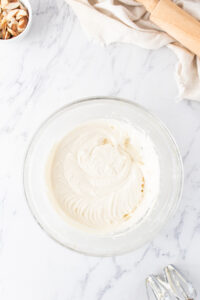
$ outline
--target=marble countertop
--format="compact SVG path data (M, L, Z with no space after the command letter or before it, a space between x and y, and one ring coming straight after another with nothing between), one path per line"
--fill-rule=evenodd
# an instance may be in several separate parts
M197 289L200 285L200 108L200 104L186 100L176 104L177 89L174 78L176 59L170 50L164 48L157 51L149 51L129 45L112 45L105 48L88 40L72 11L63 0L32 0L34 15L32 28L28 36L18 44L5 45L1 42L0 53L1 60L0 73L0 266L0 300L118 300L147 299L143 281L148 274L161 272L162 268L169 263L177 265L193 282ZM185 181L182 201L177 213L154 240L137 251L122 256L103 258L85 256L66 249L50 239L34 220L27 206L23 190L22 173L25 152L34 133L41 123L53 112L67 103L79 98L96 95L117 96L136 101L149 109L164 121L176 139L183 157L185 172Z

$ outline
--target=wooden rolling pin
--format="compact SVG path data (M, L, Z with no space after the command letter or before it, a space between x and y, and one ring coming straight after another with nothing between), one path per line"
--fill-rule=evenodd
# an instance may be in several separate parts
M200 57L200 22L193 17L170 0L136 0L143 4L150 13L150 20L175 39L188 49L195 54Z

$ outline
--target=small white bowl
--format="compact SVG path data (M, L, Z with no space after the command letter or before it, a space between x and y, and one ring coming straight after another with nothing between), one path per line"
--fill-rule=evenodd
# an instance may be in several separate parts
M30 3L29 0L20 0L21 3L27 8L29 15L28 23L24 31L17 36L10 39L4 40L5 39L0 39L0 43L4 43L6 44L16 42L23 39L30 29L32 22L32 8Z

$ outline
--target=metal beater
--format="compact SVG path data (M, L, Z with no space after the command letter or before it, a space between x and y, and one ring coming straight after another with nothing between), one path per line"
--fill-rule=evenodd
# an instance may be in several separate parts
M172 265L169 265L163 269L163 276L156 275L152 275L147 278L146 281L146 286L147 290L148 300L183 300L194 300L194 299L197 295L197 294L192 284L184 278L182 274Z

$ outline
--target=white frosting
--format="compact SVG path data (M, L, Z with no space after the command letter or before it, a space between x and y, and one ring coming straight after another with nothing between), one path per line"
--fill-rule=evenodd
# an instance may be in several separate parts
M159 165L158 158L151 140L144 132L124 122L120 122L112 119L106 120L101 119L90 121L81 125L68 133L55 148L48 165L48 185L54 205L62 216L64 216L69 224L76 226L83 230L90 230L96 233L106 233L123 231L135 224L148 213L149 209L154 205L159 191Z

